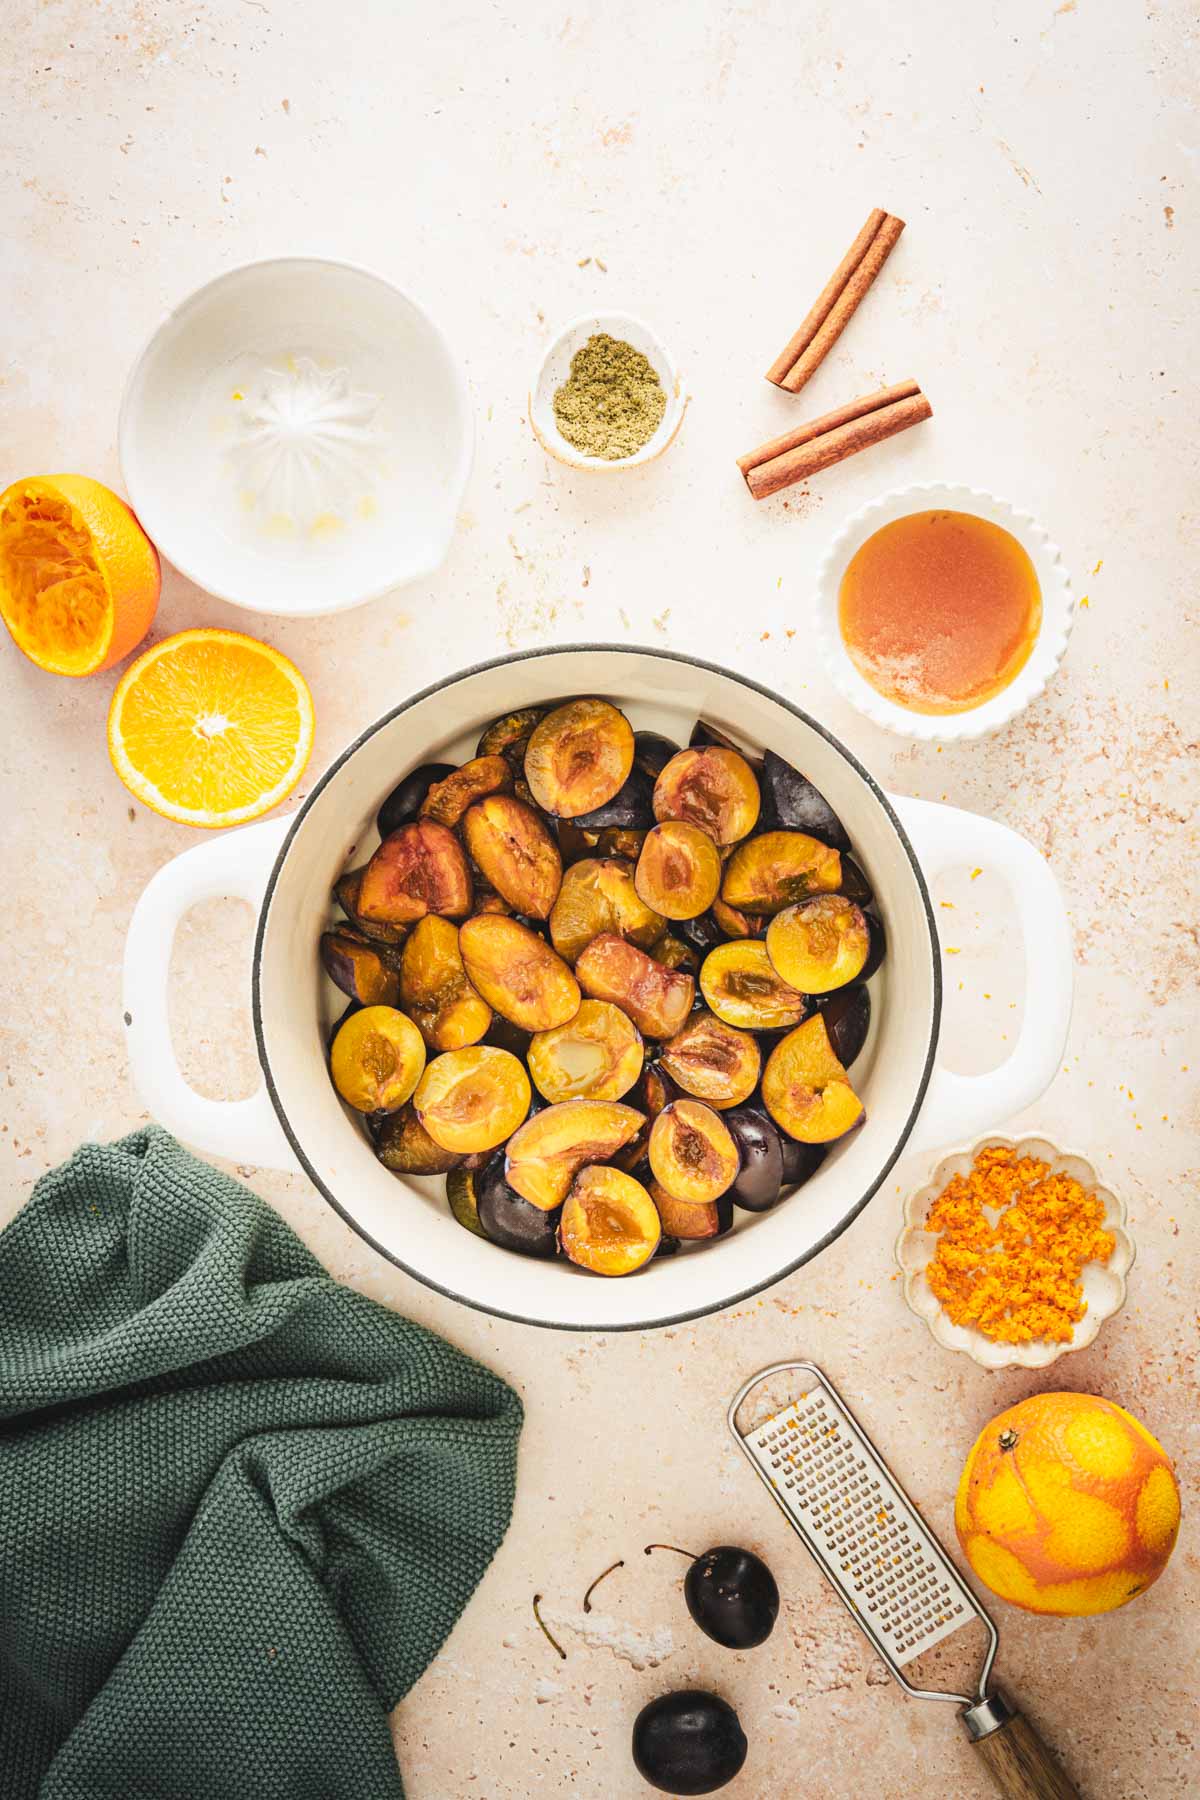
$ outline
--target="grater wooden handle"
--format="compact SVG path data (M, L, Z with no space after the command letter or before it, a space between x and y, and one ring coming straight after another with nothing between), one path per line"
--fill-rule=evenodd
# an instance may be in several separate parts
M1024 1717L1014 1713L1002 1724L975 1742L975 1747L999 1793L1007 1800L1081 1800L1078 1791L1063 1773L1048 1749Z

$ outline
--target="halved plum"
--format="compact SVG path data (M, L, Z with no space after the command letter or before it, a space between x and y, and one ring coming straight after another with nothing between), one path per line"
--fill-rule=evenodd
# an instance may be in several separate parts
M510 1186L505 1177L505 1154L498 1150L475 1176L477 1217L483 1233L490 1241L516 1253L546 1259L556 1256L560 1208L548 1211L533 1205Z
M359 1009L343 1022L333 1041L330 1054L331 1075L338 1093L350 1106L363 1113L396 1111L412 1096L425 1066L425 1045L417 1026L403 1013L388 1005L373 1005Z
M871 1012L871 998L869 988L861 981L816 999L814 1004L821 1011L834 1053L845 1068L849 1068L861 1052L869 1031Z
M658 1214L663 1234L675 1240L690 1241L708 1240L724 1234L732 1226L732 1207L728 1195L720 1196L714 1201L699 1203L684 1201L671 1194L653 1177L646 1186Z
M713 902L712 916L726 937L733 939L743 939L761 937L765 932L766 921L761 917L754 917L731 906L718 896Z
M773 967L789 985L806 994L826 994L857 979L866 963L869 946L869 933L865 917L859 906L842 895L822 894L785 909L771 918L766 935L766 948Z
M738 1106L755 1090L761 1073L761 1051L755 1038L749 1032L737 1029L704 1010L695 1011L683 1029L665 1045L661 1059L661 1067L687 1093L719 1109Z
M421 805L419 816L432 819L451 828L458 825L471 805L489 795L507 792L513 787L513 775L508 763L501 755L486 755L469 761L441 780L431 785Z
M465 855L456 837L447 827L431 820L420 820L404 825L385 838L367 865L358 891L358 909L363 918L393 924L409 924L431 913L450 918L464 918L471 909L472 883Z
M761 779L763 800L762 823L767 830L781 829L796 830L812 836L840 851L850 851L850 840L838 816L817 788L796 769L769 748L764 752Z
M321 936L319 952L322 965L330 978L341 991L364 1006L380 1004L394 1006L399 996L399 976L381 953L383 946L370 944L351 932L331 931Z
M732 1135L739 1152L739 1172L729 1192L732 1202L747 1211L762 1212L772 1209L782 1197L784 1173L784 1155L779 1131L768 1115L756 1106L739 1106L722 1114L723 1120Z
M422 804L431 786L454 773L455 765L447 762L432 762L423 764L409 772L391 791L381 805L376 816L376 822L381 838L389 836L401 826L416 819Z
M567 1023L532 1037L528 1050L528 1068L536 1089L553 1104L581 1097L616 1102L639 1080L645 1056L641 1036L633 1022L617 1007L608 1002L587 999L582 1001L574 1018Z
M621 858L588 858L573 864L563 876L558 895L549 916L551 938L560 955L573 964L593 939L604 933L613 933L647 949L664 931L665 920L642 900L636 888L632 866Z
M592 852L602 858L624 858L632 864L636 864L649 827L639 828L613 826L588 831L584 834L587 839L593 840L591 847Z
M732 1186L739 1169L739 1154L734 1140L717 1112L697 1099L683 1098L665 1107L655 1120L650 1132L648 1155L655 1179L674 1197L692 1204L703 1204L717 1199Z
M662 1234L658 1213L646 1189L630 1174L611 1167L591 1166L579 1171L564 1206L558 1235L564 1252L573 1263L607 1277L634 1273L654 1256Z
M410 1101L396 1112L386 1116L376 1127L372 1125L375 1153L379 1161L393 1173L426 1176L444 1174L457 1167L462 1159L458 1153L446 1150L428 1134Z
M457 927L450 921L431 914L416 923L401 955L400 991L405 1009L417 1025L427 1045L436 1052L458 1049L480 1042L492 1024L492 1010L468 982L459 948Z
M401 944L408 932L408 925L396 925L367 920L358 912L358 900L366 864L358 868L344 871L333 887L334 898L358 933L375 941L390 944Z
M536 812L514 796L498 792L471 805L463 816L462 829L468 852L490 886L518 912L537 919L547 918L556 900L562 879L562 860L554 837Z
M606 1161L638 1135L644 1116L629 1105L592 1099L573 1099L546 1107L531 1117L516 1131L507 1147L505 1174L510 1186L534 1205L548 1211L562 1204L578 1171L588 1164Z
M771 964L765 944L758 940L737 940L719 945L707 954L700 972L700 989L711 1011L727 1024L747 1031L769 1031L785 1029L799 1023L809 1009L805 996L786 983Z
M576 962L576 976L583 991L592 998L607 1000L621 1007L645 1037L660 1039L672 1037L685 1023L695 998L695 980L691 975L659 963L631 943L609 932L595 937Z
M681 820L698 828L723 847L747 838L758 820L761 802L758 784L747 760L735 749L711 746L683 749L660 772L653 791L654 816L660 821Z
M665 934L650 947L650 954L654 960L673 970L682 970L694 976L698 975L700 964L700 955L693 946L670 934Z
M566 963L543 939L519 920L497 914L484 914L468 919L459 930L459 946L468 980L493 1008L516 1026L531 1032L548 1030L567 1022L577 1012L581 997L579 985Z
M546 707L532 706L517 709L494 720L481 734L476 750L476 756L504 755L523 764L524 750L530 736L546 711Z
M815 893L836 891L841 881L841 859L838 852L805 833L782 830L766 832L738 845L725 867L720 897L729 905L750 915L771 915Z
M601 807L618 793L629 776L634 756L633 731L624 715L607 701L592 697L574 700L554 709L539 721L527 743L524 766L525 777L539 807L558 817L575 818Z
M763 1103L774 1122L790 1136L805 1144L824 1144L842 1137L864 1118L864 1107L847 1079L846 1071L833 1050L822 1014L818 1011L780 1041L767 1060L762 1087Z
M412 1097L417 1116L428 1133L442 1148L466 1155L487 1150L506 1142L528 1114L531 1092L527 1072L516 1057L503 1050L482 1044L441 1053L428 1064Z
M635 887L643 902L669 920L691 919L707 911L720 890L722 872L720 854L713 839L701 828L686 821L668 820L648 831L636 866Z

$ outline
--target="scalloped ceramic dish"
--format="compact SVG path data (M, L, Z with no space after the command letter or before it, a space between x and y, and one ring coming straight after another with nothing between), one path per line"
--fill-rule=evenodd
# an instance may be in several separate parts
M911 1310L927 1324L934 1339L944 1348L963 1351L981 1366L993 1370L1014 1367L1045 1369L1062 1355L1093 1343L1103 1323L1120 1309L1126 1297L1127 1276L1136 1252L1127 1228L1125 1203L1099 1179L1091 1163L1080 1154L1059 1150L1048 1140L1033 1135L1016 1139L992 1134L970 1147L943 1155L933 1170L928 1182L905 1201L903 1229L896 1243L896 1257L904 1279L904 1296ZM1105 1204L1104 1228L1117 1240L1108 1264L1088 1263L1081 1277L1088 1309L1068 1343L1042 1341L1020 1345L998 1343L973 1328L953 1324L928 1286L924 1272L935 1251L937 1235L923 1230L932 1203L953 1176L966 1173L981 1150L1001 1145L1046 1162L1054 1173L1065 1173L1100 1198Z
M866 717L893 733L922 741L951 742L983 737L1004 727L1042 693L1064 658L1075 613L1075 601L1059 548L1030 514L983 490L932 482L894 491L860 509L838 533L819 567L815 600L817 635L826 665L838 692ZM860 675L846 649L839 627L839 589L845 569L861 545L879 529L913 512L943 509L973 513L1012 533L1033 561L1041 592L1042 622L1028 661L1009 685L983 704L964 712L945 715L925 715L908 710L883 696Z

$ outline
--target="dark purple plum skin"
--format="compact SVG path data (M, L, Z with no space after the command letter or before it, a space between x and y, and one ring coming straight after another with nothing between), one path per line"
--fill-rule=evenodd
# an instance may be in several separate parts
M870 939L867 960L857 979L863 983L871 978L882 964L886 953L886 935L882 922L874 912L865 909L864 915L867 922Z
M407 774L393 789L380 806L376 822L381 838L386 837L403 825L416 818L431 786L454 772L457 765L436 762L421 765Z
M635 763L624 784L611 799L588 813L575 816L573 822L579 829L591 831L612 827L631 829L648 829L655 824L652 801L654 788L654 779Z
M851 857L842 855L842 878L839 892L860 906L868 905L874 900L873 890L866 876L858 863Z
M544 1259L553 1258L557 1252L557 1234L561 1208L548 1212L534 1206L509 1185L504 1176L505 1153L501 1148L475 1177L475 1187L479 1224L489 1240L516 1253Z
M703 721L697 721L689 738L689 747L719 747L735 751L745 760L757 777L761 778L762 760L745 749L732 738L718 728Z
M726 941L725 935L711 911L707 911L692 918L673 921L674 929L700 952L705 952Z
M747 1211L764 1212L774 1207L782 1197L784 1159L780 1135L772 1120L760 1109L747 1105L721 1111L721 1118L731 1132L740 1155L739 1173L728 1193L734 1203Z
M803 1144L780 1132L780 1143L783 1156L783 1186L790 1191L805 1184L823 1163L828 1146L821 1144Z
M677 743L661 734L650 731L637 731L634 737L635 748L634 765L654 781L669 761L679 753L680 747Z
M738 1775L746 1759L748 1744L736 1712L725 1700L707 1690L689 1689L662 1694L647 1704L638 1715L632 1731L632 1756L638 1772L650 1785L674 1796L709 1794Z
M842 852L851 851L851 842L839 818L820 791L802 774L769 748L764 754L760 782L763 799L759 830L790 829L801 831Z
M823 1015L832 1048L842 1065L848 1069L860 1054L868 1034L871 1015L871 997L865 983L861 980L823 996L814 997L814 1004Z

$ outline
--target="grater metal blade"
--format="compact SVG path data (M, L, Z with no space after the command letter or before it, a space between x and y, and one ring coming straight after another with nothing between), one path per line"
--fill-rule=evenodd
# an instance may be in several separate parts
M898 1683L912 1696L950 1701L971 1709L983 1702L999 1642L997 1629L827 1377L813 1364L786 1361L764 1369L743 1385L731 1400L727 1421L740 1449ZM962 1627L980 1621L989 1636L974 1695L916 1687L903 1675L904 1666ZM754 1390L782 1375L795 1376L802 1391L743 1434L736 1420L740 1409Z

